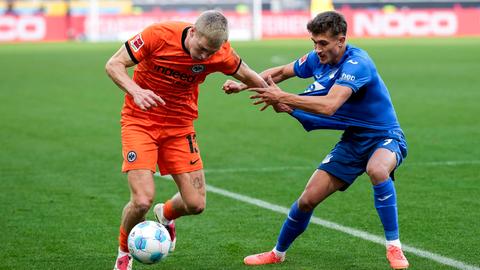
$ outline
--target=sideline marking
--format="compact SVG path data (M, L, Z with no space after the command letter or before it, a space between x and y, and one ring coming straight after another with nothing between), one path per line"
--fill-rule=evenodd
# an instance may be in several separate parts
M310 170L313 172L317 167L318 164L312 164L312 166L295 166L273 167L268 167L258 168L254 167L248 168L222 168L204 169L205 173L230 173L253 172L274 172L279 171L298 170L296 171ZM480 164L480 160L460 160L456 161L453 160L449 161L434 161L426 162L406 163L401 165L401 167L420 166L447 166L470 165L475 165Z

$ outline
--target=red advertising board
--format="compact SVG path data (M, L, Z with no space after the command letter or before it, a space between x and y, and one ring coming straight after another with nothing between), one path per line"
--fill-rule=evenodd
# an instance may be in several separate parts
M0 15L0 42L39 41L61 41L71 39L82 39L92 35L92 28L97 40L125 40L151 23L168 20L179 20L193 22L199 13L193 12L182 13L176 12L157 12L148 14L138 15L101 16L93 19L83 16L64 17L46 16L18 16ZM456 7L447 9L416 9L380 10L358 9L343 8L339 10L345 15L349 25L349 37L439 37L480 36L480 8L466 8ZM263 12L261 23L262 38L304 38L308 36L306 24L311 17L309 12L285 12L279 13ZM254 24L250 14L240 14L233 12L227 12L226 15L229 20L231 37L235 39L248 39L253 37Z
M348 23L348 35L351 37L361 38L366 37L447 37L470 36L480 36L480 8L468 8L454 7L456 8L434 9L410 9L388 10L352 9L348 8L344 8L337 10L344 14ZM262 28L263 38L294 37L304 37L308 34L306 28L306 24L311 17L309 13L305 12L275 13L263 12Z
M69 35L82 35L85 33L84 28L84 23L85 19L80 17L73 17L69 19L64 16L0 16L0 42L8 42L31 41L35 42L40 41L63 41L67 40Z
M394 11L351 9L348 8L340 10L345 16L349 25L349 35L352 37L441 37L464 36L480 36L480 9L474 8L462 8L461 7L446 9L402 9Z

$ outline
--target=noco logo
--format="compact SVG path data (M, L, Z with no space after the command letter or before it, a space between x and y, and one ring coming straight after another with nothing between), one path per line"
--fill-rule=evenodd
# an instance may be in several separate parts
M0 18L0 41L16 41L14 40L29 41L42 40L46 35L46 22L44 18L32 16L26 17L2 16Z
M420 36L432 35L437 36L447 36L456 34L458 30L458 19L456 13L447 11L443 12L439 11L435 12L411 11L413 12L398 12L385 14L383 13L359 13L354 16L353 20L354 24L353 31L355 35L362 36L401 36L405 35Z
M171 77L179 79L183 81L192 82L196 79L196 76L195 75L191 75L177 71L173 69L167 67L161 66L155 66L155 70L169 77Z

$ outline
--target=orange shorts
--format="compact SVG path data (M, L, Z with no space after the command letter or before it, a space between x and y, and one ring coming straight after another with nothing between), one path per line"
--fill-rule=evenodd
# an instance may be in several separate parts
M200 156L200 152L197 144L195 131L193 125L166 125L155 119L143 118L122 117L121 125L122 147L123 161L122 172L127 172L134 169L148 169L155 173L157 164L162 175L184 173L199 170L203 168L203 163Z

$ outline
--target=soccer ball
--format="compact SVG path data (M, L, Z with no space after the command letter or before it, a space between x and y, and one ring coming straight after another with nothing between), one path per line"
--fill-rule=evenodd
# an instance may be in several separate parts
M134 259L145 264L153 264L158 262L167 256L171 243L170 235L164 226L154 221L145 221L136 225L129 234L128 239L128 246L130 253Z

